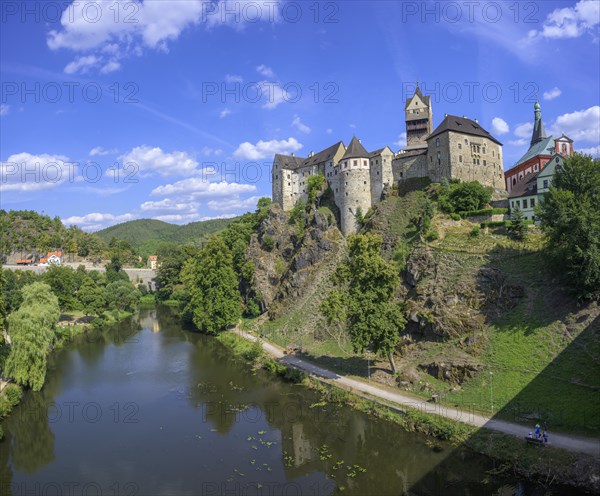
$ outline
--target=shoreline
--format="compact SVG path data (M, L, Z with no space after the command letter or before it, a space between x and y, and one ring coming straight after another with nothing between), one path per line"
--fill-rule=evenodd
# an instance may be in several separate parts
M534 479L543 484L548 484L549 471L553 472L551 479L556 483L596 492L600 491L600 440L588 441L569 436L553 434L551 438L568 439L573 443L569 450L555 444L542 447L528 445L520 434L512 432L513 426L525 430L523 426L504 421L489 419L473 414L473 423L466 423L458 414L463 412L400 394L397 396L406 397L406 404L376 395L371 395L368 391L383 392L385 397L392 393L371 384L345 377L289 354L276 345L237 328L222 333L216 337L235 354L273 371L274 367L260 364L258 348L268 356L267 363L274 362L278 367L294 369L309 379L303 382L307 387L319 391L325 399L346 404L358 410L395 423L407 431L416 432L457 445L463 445L477 453L503 463L503 471L513 471L525 477ZM424 409L412 406L421 403L427 404ZM511 426L508 433L502 431L507 425ZM446 409L446 415L440 413L441 409ZM280 370L275 370L279 375L283 375Z

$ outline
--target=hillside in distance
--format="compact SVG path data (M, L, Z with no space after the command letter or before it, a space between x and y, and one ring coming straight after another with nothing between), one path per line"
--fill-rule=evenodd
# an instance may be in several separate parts
M194 222L181 226L154 219L142 219L125 222L97 231L96 235L107 243L113 238L127 241L140 255L145 256L155 254L160 245L165 243L188 244L198 245L204 241L211 235L224 229L237 218L217 219Z

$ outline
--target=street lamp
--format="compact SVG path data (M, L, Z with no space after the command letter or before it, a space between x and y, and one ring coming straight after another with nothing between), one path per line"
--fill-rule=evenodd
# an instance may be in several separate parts
M492 417L494 413L493 398L493 372L491 371L489 372L490 376L490 397L491 407L491 411Z

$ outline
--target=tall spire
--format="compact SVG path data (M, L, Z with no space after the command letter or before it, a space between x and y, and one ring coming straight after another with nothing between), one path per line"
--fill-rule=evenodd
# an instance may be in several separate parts
M534 108L534 112L535 118L531 141L530 145L532 146L540 141L546 137L546 133L542 119L541 108L539 101L536 101Z

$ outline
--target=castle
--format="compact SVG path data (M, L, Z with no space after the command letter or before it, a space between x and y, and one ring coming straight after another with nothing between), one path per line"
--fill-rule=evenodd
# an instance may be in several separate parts
M340 227L344 235L356 232L357 226L356 216L359 211L364 214L374 205L380 201L385 188L411 178L426 177L437 183L443 178L467 181L479 181L482 185L505 189L502 155L502 144L478 124L477 120L448 115L432 132L433 113L430 98L424 97L417 85L414 95L405 101L405 115L407 146L396 154L388 146L369 153L357 138L353 136L347 148L341 141L318 153L311 152L307 158L276 154L272 168L272 199L286 211L292 209L299 200L307 201L307 178L315 174L322 174L333 192L334 200L340 211Z

